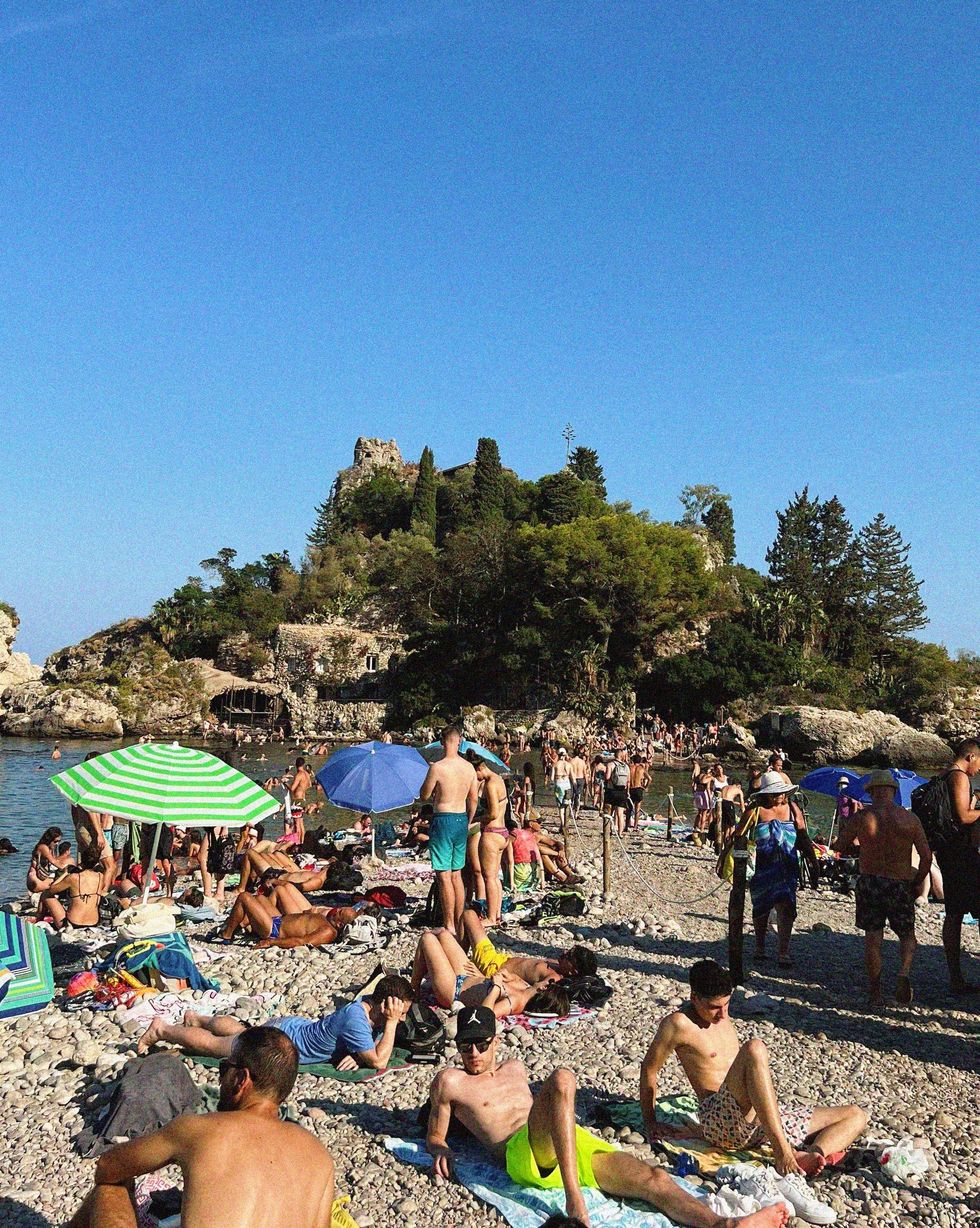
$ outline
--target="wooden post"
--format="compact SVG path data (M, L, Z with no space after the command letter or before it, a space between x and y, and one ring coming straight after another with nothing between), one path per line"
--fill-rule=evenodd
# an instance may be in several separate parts
M566 860L571 861L572 833L572 829L568 822L568 818L570 811L570 803L562 808L561 833L565 854Z
M722 842L722 800L719 793L715 799L713 807L712 830L712 834L713 844L716 855L721 852Z
M674 791L672 786L669 786L667 796L667 823L666 840L672 841L672 832L673 820L675 816L674 797Z
M604 897L609 895L611 888L611 831L612 815L604 813L602 817L602 858L603 864L602 873Z
M744 983L743 947L744 935L744 916L748 854L746 834L736 835L733 851L734 867L731 893L729 899L729 970L734 986Z

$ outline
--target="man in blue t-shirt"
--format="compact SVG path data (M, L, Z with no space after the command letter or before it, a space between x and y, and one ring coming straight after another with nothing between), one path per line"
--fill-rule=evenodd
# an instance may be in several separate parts
M330 1063L345 1071L363 1067L382 1069L388 1065L394 1045L397 1026L405 1017L415 997L409 981L399 976L384 976L377 984L371 995L358 999L317 1020L294 1015L268 1020L268 1026L279 1028L292 1040L298 1051L300 1064ZM230 1056L234 1039L249 1026L232 1016L220 1015L209 1017L186 1012L183 1025L172 1025L156 1019L139 1040L138 1052L143 1053L159 1042L174 1044L192 1054L221 1057Z

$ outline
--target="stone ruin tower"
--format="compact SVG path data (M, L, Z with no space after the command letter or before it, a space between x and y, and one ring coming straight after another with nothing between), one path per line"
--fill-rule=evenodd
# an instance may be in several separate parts
M336 477L331 494L334 500L367 479L379 469L389 468L406 484L413 484L417 471L417 464L406 463L403 459L396 441L364 437L359 437L354 445L353 465L339 471Z

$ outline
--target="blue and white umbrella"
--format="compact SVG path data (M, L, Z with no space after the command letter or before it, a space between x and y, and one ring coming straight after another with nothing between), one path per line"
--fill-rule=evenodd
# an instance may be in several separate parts
M471 752L485 761L500 774L509 774L511 769L493 752L479 744L464 738L460 744L459 753L464 757ZM435 741L424 747L423 752L429 762L435 762L443 757L443 747L441 741Z

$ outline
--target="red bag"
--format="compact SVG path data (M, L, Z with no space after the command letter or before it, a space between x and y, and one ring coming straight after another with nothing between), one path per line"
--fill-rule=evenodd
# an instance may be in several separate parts
M408 900L406 892L396 885L375 886L364 894L362 898L384 909L397 908L405 906Z

